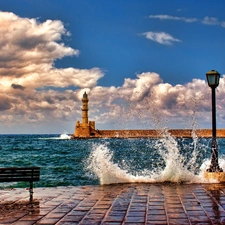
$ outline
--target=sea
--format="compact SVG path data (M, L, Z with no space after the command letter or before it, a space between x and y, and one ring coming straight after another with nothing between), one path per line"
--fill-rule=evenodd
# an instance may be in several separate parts
M147 182L151 183L160 182L191 183L196 183L217 182L213 180L205 180L204 175L204 171L209 167L211 154L211 138L199 138L195 135L191 138L176 138L171 136L167 133L164 137L158 139L148 138L132 138L78 139L70 139L69 134L48 134L36 135L12 134L0 135L0 167L24 167L39 166L41 170L40 182L35 182L35 187L79 186L90 185L100 185L118 183ZM218 138L219 163L221 168L225 171L225 138ZM0 188L11 187L25 187L29 184L25 182L14 182L12 183L0 183Z

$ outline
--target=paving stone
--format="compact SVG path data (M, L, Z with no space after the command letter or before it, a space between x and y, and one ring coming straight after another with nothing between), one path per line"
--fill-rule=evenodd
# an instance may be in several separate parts
M208 222L210 219L206 216L195 215L193 216L194 215L189 215L190 220L193 222Z
M35 215L29 215L29 214L25 216L20 219L20 221L37 221L41 219L42 217L43 219L43 216Z
M0 224L11 224L17 221L19 219L17 218L3 217L5 218L0 219Z
M42 225L46 224L44 225L49 224L47 225L51 224L55 224L60 220L57 218L42 218L41 220L37 221L37 224L44 224Z
M137 217L145 217L146 213L147 212L139 211L134 212L136 211L129 211L127 215L127 216L131 215Z
M166 221L167 220L167 216L165 215L148 215L147 220L150 221Z
M190 225L190 223L188 219L169 219L169 224L172 225L179 225L177 224L186 225Z
M79 225L100 225L101 223L101 221L97 221L90 219L86 219L88 220L84 220L79 223Z
M183 219L187 218L187 215L184 213L175 213L173 214L169 214L168 217L170 219Z
M179 213L184 212L184 208L179 207L181 208L171 208L167 207L167 213L170 214ZM165 214L165 210L162 210L162 213Z
M142 207L138 206L140 207L135 207L131 206L129 210L129 211L138 212L136 211L142 212L140 211L145 212L146 210L146 206L140 206Z
M12 224L17 225L32 225L36 223L36 220L32 221L33 220L30 220L26 221L17 221L14 223Z
M82 215L67 215L69 216L65 216L65 217L60 220L62 221L71 222L75 221L73 222L78 222L82 220L84 216Z
M123 224L128 225L145 225L145 223L137 222L132 222L134 223L130 222L126 222Z
M167 221L147 221L147 225L167 225L168 224ZM177 224L176 223L176 225L177 225Z
M127 216L126 219L126 223L130 222L131 223L137 223L135 224L140 223L144 223L145 221L145 217L141 217L131 216Z
M159 206L155 205L149 205L148 208L150 210L164 210L165 209L164 205L157 205Z
M114 216L107 216L104 220L104 221L111 222L122 222L124 220L124 216L122 215L116 215Z
M98 209L93 209L87 213L90 214L101 214L105 215L105 213L109 210L107 209L102 209L96 208ZM125 212L125 211L124 210L124 212Z
M149 209L148 211L148 215L165 215L166 211L165 213L165 209ZM175 212L174 210L173 213Z
M120 184L100 186L65 187L49 188L35 188L34 198L36 199L31 205L23 189L8 189L0 190L0 224L27 225L35 224L68 225L74 224L85 225L142 225L146 224L150 225L170 225L201 224L205 225L210 224L225 224L225 184L190 184L184 185L163 183L161 184L133 183L135 184Z
M59 225L78 225L80 223L73 221L75 222L67 222L63 221L65 222L62 221L56 224Z
M123 223L117 222L104 222L101 224L106 225L121 225Z
M86 215L86 211L73 210L71 211L66 215L79 215L83 216Z

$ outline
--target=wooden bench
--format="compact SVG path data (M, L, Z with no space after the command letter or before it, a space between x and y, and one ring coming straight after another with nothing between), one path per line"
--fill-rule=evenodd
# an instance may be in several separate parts
M0 182L14 182L25 181L30 182L30 190L29 188L30 196L30 201L33 201L33 182L35 181L39 181L40 179L40 167L13 167L9 168L0 168Z

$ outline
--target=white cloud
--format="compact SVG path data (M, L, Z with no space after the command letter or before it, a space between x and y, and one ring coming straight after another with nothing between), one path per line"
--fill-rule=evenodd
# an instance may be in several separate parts
M220 23L217 18L213 17L209 17L208 16L204 17L204 19L202 21L203 24L210 25L219 25Z
M180 20L188 23L192 23L198 21L198 19L194 18L179 17L167 15L150 15L149 18L164 20Z
M44 86L65 87L73 85L80 87L91 87L96 85L98 80L104 75L99 68L94 68L89 70L85 69L79 69L71 68L59 69L54 67L54 60L67 56L79 56L79 51L60 43L62 35L68 35L68 32L66 31L62 22L57 20L56 21L48 20L42 23L39 22L35 19L21 18L12 13L0 12L0 20L1 24L0 29L0 44L1 48L0 57L0 72L1 78L0 83L4 91L11 90L11 87L19 87L28 90L46 87Z
M219 21L219 19L215 17L210 17L206 16L202 21L203 24L216 26L217 25L221 26L221 27L225 28L225 21Z
M168 20L185 21L183 22L190 23L199 22L199 20L202 24L209 25L219 25L224 28L225 28L225 21L219 21L219 19L215 17L212 17L206 16L201 20L196 18L180 17L168 15L164 14L165 15L160 14L158 15L149 15L149 18L153 19Z
M169 34L164 32L154 32L148 31L150 32L146 32L141 35L143 35L148 39L149 39L158 43L166 45L172 45L174 41L175 42L180 42L180 40L175 38Z
M102 121L111 124L115 123L115 129L130 128L134 129L141 128L150 128L168 126L171 128L191 128L194 118L198 128L205 128L207 123L210 128L211 124L211 92L205 80L195 79L184 85L176 85L174 86L168 83L164 83L159 74L147 72L145 73L137 74L137 79L132 79L128 78L124 80L124 84L120 87L109 92L107 88L103 89L106 96L98 96L98 100L101 105L97 104L92 105L93 108L98 108L98 112L92 113L98 116L94 118L98 119L95 123L100 125ZM218 111L217 109L218 119L218 124L223 124L225 119L223 116L225 113L225 103L224 99L225 89L225 77L223 75L218 88L217 99ZM90 99L94 98L96 87L91 90L90 95ZM108 96L110 96L110 106L108 103Z
M190 128L192 124L193 115L196 114L196 122L200 128L201 124L197 122L201 121L205 122L211 114L211 102L207 100L210 99L210 90L204 80L195 79L191 82L184 85L176 85L174 86L168 83L164 83L158 73L146 72L137 75L136 79L125 78L123 86L117 87L95 87L89 91L90 107L91 111L90 113L96 121L96 125L101 125L102 123L115 124L114 129L128 129L132 127L132 129L145 128L153 128L156 126L162 126L167 125L174 128ZM222 100L225 92L220 93L218 104L221 104ZM220 90L224 90L223 87L224 79L221 79L221 85ZM222 109L220 111L221 114Z

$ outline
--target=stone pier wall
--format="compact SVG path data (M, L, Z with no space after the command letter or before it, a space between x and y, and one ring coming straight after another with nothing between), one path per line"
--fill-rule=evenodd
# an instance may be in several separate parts
M87 138L143 138L157 138L162 137L162 131L160 130L94 130L90 135L86 137ZM177 137L190 138L194 135L192 135L192 130L190 129L172 129L167 131L173 136ZM202 137L211 138L212 136L212 130L210 129L199 129L195 131L195 133L198 137ZM217 137L220 138L225 138L225 129L217 129ZM82 138L85 138L83 135ZM74 138L76 138L75 135Z

